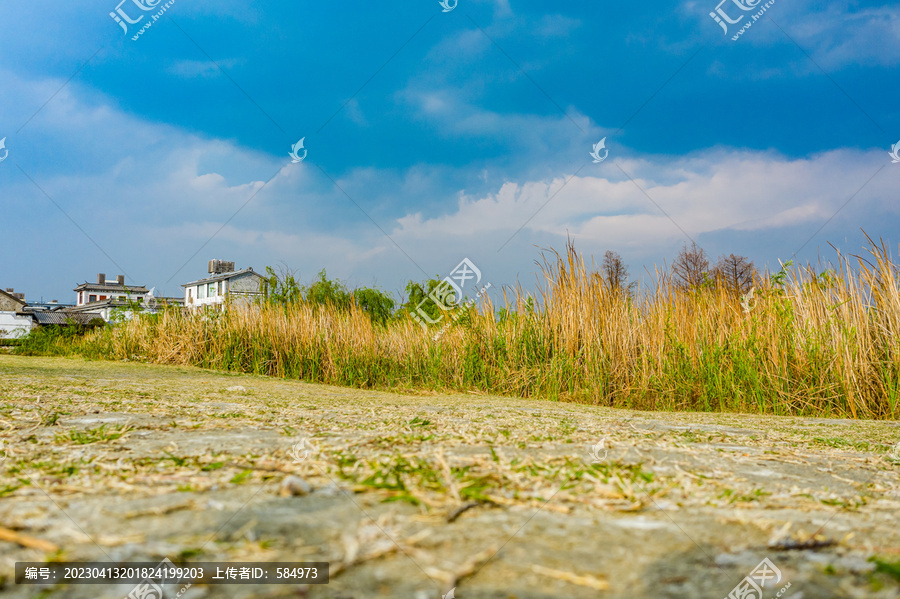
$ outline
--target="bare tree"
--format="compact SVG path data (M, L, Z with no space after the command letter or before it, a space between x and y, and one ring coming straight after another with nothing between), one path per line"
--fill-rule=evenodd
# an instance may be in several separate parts
M607 250L605 253L601 269L601 276L605 285L610 289L626 290L628 287L627 283L629 276L627 268L621 256L616 252Z
M676 286L685 290L697 289L702 285L707 278L706 274L709 270L709 260L706 255L705 251L692 241L690 248L685 244L673 264L672 269L673 279Z
M742 295L748 292L753 285L756 275L756 270L753 264L747 257L731 254L727 256L723 255L719 257L715 270L715 276L717 283L723 285L728 292L737 295Z

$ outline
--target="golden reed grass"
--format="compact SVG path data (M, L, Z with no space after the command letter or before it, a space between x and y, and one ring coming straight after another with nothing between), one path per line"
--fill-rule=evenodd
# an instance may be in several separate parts
M666 273L657 272L654 287L631 294L608 286L570 245L565 253L546 253L535 297L520 288L504 289L499 313L488 297L437 340L406 316L381 327L355 306L344 310L301 302L290 305L233 306L221 313L169 311L100 330L75 343L77 351L87 356L191 365L366 388L457 390L573 401L638 409L722 411L896 419L900 414L900 292L896 268L883 245L874 245L867 256L851 260L839 255L839 269L826 276L809 269L784 270L780 284L767 276L758 278L752 300L747 301L718 285L685 291L673 285Z

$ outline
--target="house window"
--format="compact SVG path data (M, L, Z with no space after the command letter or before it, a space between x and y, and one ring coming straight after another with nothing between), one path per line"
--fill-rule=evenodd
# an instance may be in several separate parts
M224 280L219 282L219 293L220 295L224 295L225 289L225 282Z
M206 295L206 287L205 285L201 285L199 286L198 287L198 299L205 299Z
M217 283L210 283L208 287L209 298L210 297L214 297L216 296L217 288Z
M106 300L107 298L107 296L105 295L100 295L99 298L100 301Z
M188 288L187 291L187 303L191 304L192 302L193 304L193 295L192 288Z
M97 296L93 294L92 294L90 295L89 296L89 302L93 302L97 301Z
M78 295L78 305L83 304L83 292L79 292Z

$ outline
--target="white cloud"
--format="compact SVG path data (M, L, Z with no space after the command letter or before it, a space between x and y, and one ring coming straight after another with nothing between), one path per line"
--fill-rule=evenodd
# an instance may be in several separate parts
M577 238L603 240L607 245L625 247L662 247L685 237L679 227L693 237L725 230L760 231L824 222L858 191L883 162L882 152L841 149L798 160L762 152L708 150L679 160L664 156L619 160L621 166L648 195L611 164L605 164L592 175L587 168L563 187L564 177L519 183L508 182L495 192L482 197L461 196L456 211L433 218L424 218L416 212L399 219L395 239L413 241L465 235L505 237L524 224L526 232L547 234L562 239L568 232ZM846 215L875 210L900 214L900 207L892 200L896 183L888 173L879 173L846 209Z
M824 11L821 3L816 2L803 12L788 10L785 22L780 23L805 50L811 53L818 64L824 69L837 68L851 65L890 66L900 64L900 54L896 50L900 42L900 6L885 6L861 10L835 4L826 5Z
M819 227L888 159L884 149L867 151L840 149L799 159L771 153L713 148L685 156L645 155L628 157L626 148L617 148L605 163L587 166L563 188L575 165L588 162L589 143L566 117L493 113L459 101L449 94L407 91L413 117L435 125L440 135L467 140L489 135L502 140L512 150L475 165L450 166L422 164L402 170L363 168L344 173L338 181L417 264L413 263L310 164L292 165L286 155L268 155L226 140L206 138L124 113L106 98L91 96L74 84L63 89L16 142L34 148L11 154L137 282L159 286L217 231L222 230L167 287L202 275L206 259L217 257L261 268L283 262L301 271L306 281L324 266L331 275L370 285L375 280L397 290L405 280L444 272L468 255L497 286L534 271L535 244L560 248L570 233L589 254L613 248L652 261L685 239L682 233L616 166L617 162L690 236L748 232L795 231L798 226ZM3 189L22 201L8 212L11 245L43 242L13 267L18 278L7 285L66 285L107 269L106 258L25 179L12 170ZM863 214L898 214L895 191L898 171L888 166L840 214L852 224ZM27 98L58 88L58 82L25 82L9 77L6 91ZM604 130L576 115L595 142ZM427 111L429 98L442 98L443 111ZM79 148L47 157L44 148ZM502 254L497 249L524 225ZM754 250L764 254L768 248L758 243ZM246 204L230 223L221 226Z

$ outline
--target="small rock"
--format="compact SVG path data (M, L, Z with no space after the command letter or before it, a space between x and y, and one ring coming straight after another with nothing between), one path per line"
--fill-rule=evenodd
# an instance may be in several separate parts
M292 475L288 475L282 482L280 488L280 495L285 497L292 496L300 496L308 494L312 491L311 485L300 477Z
M316 492L326 497L336 497L348 493L348 491L333 482L328 485L321 488Z
M232 386L227 388L227 391L239 392L243 392L246 391L246 388L240 385L235 385L237 386Z

